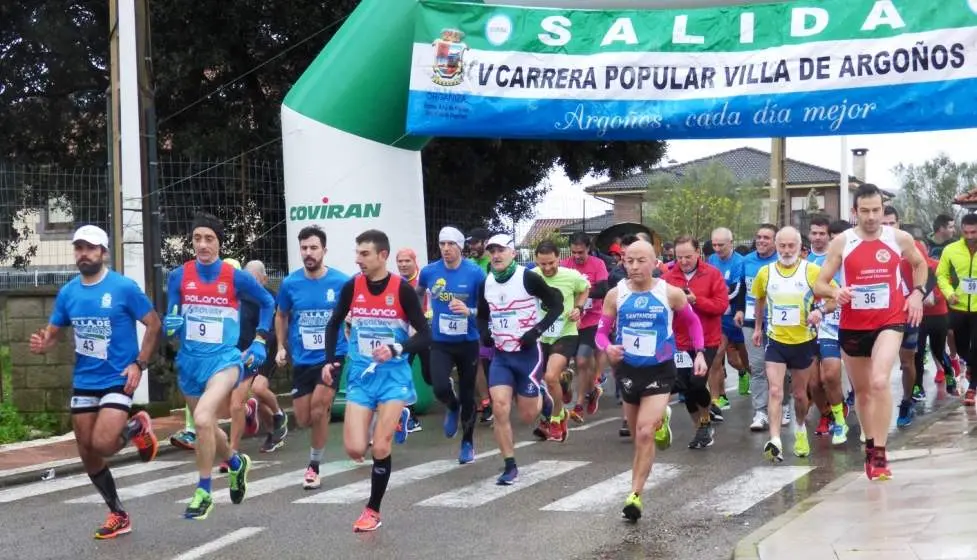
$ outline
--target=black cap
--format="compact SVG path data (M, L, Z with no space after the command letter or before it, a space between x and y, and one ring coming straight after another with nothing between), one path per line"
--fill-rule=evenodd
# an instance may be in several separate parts
M467 238L468 241L486 241L491 237L491 233L487 229L483 228L474 228L469 234Z
M209 228L213 231L217 237L220 244L223 245L225 240L225 235L222 221L214 215L208 213L200 212L195 215L191 229L191 236L193 231L199 227Z

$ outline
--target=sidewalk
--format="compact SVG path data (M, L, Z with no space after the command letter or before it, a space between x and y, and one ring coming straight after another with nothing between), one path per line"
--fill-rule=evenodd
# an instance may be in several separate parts
M972 485L977 471L977 442L969 433L977 422L975 411L961 406L914 437L902 449L889 451L894 479L887 482L869 482L862 472L848 473L825 487L818 493L741 541L732 557L737 560L777 559L806 560L944 560L977 558L977 528L972 519L977 513L977 489Z

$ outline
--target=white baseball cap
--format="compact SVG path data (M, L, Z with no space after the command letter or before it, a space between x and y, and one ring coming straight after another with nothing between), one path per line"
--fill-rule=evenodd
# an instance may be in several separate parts
M464 246L465 239L460 230L450 226L444 226L439 233L439 243L446 242L454 243L460 247Z
M102 229L93 225L84 225L76 230L72 239L72 243L83 241L91 245L104 247L107 251L110 247L109 246L108 234Z
M493 246L493 245L503 247L514 249L515 245L513 240L511 236L507 234L496 234L491 237L486 243L485 247L487 249Z

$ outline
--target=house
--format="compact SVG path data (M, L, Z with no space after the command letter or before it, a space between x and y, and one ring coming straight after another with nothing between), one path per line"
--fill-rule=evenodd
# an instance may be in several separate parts
M969 212L973 213L973 212L977 211L977 187L954 197L953 204L960 206Z
M559 230L560 235L570 236L575 233L582 232L593 237L613 225L620 222L615 219L614 210L607 210L604 214L597 216L580 220L575 220L563 225Z
M610 202L614 205L613 218L615 222L640 222L644 221L643 208L644 196L650 182L662 174L680 177L695 166L721 165L729 170L739 182L769 185L771 153L753 148L743 147L687 162L658 168L650 172L587 187L584 191L596 198ZM789 204L791 221L799 225L807 209L810 192L814 190L819 208L832 219L839 219L840 172L786 157L785 164L786 186L787 193L785 203ZM853 175L849 179L849 189L852 193L865 179L867 149L853 149ZM882 191L887 200L895 197L893 193Z
M520 247L534 247L541 241L553 232L560 230L562 226L578 221L576 218L544 218L542 219L536 219L532 224L524 236L519 244Z

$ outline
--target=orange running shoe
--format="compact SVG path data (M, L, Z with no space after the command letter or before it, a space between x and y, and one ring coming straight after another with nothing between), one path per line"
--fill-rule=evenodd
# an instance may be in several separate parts
M354 522L353 527L354 532L371 532L377 530L382 525L379 512L377 512L366 506L358 519Z
M159 445L157 438L153 430L150 416L144 411L140 411L131 418L141 425L141 430L137 435L132 438L132 443L137 448L140 458L144 462L150 462L156 457Z
M131 532L131 525L129 515L125 513L110 512L104 524L95 531L94 538L102 540L107 539L112 539Z

